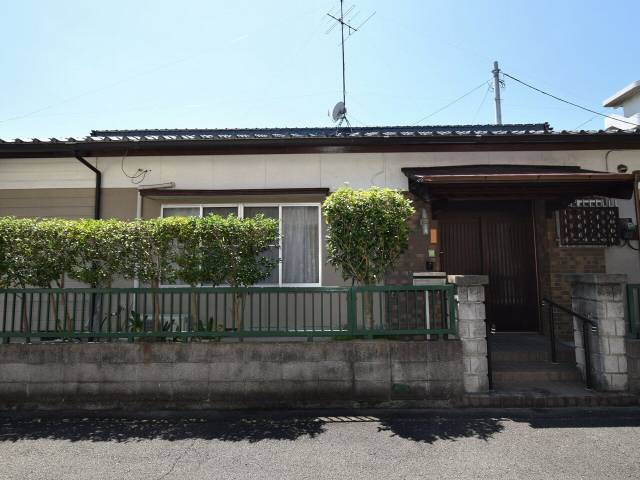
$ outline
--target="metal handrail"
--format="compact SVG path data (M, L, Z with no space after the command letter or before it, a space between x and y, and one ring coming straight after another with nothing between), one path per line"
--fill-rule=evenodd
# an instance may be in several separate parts
M629 333L631 338L640 338L640 284L627 284L627 311L629 323Z
M542 298L543 305L546 303L566 313L576 317L586 322L590 323L593 327L597 328L597 323L591 319L584 316L565 307L554 302L546 298Z
M570 309L556 303L546 298L542 298L542 306L548 305L550 308L549 313L549 334L551 346L551 355L553 363L557 363L557 357L555 335L555 325L553 311L554 308L582 321L582 336L585 361L585 381L587 389L591 389L593 384L591 367L590 348L587 324L590 325L593 332L597 331L597 323L591 319Z

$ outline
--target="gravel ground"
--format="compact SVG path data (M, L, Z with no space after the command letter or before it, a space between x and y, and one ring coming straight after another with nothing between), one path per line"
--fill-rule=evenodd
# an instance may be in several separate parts
M640 478L640 409L613 409L609 410L489 411L450 410L444 411L273 412L233 414L212 414L188 418L162 413L126 418L114 416L88 417L65 415L9 417L0 417L0 479L227 479L396 479L439 478L462 479L558 478L605 479Z

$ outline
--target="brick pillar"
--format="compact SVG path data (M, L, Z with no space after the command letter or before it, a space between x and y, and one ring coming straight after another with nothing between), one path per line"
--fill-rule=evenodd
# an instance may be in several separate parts
M628 374L625 341L626 331L624 300L624 286L626 282L626 275L599 274L572 274L572 310L592 320L598 326L594 333L589 326L589 342L593 388L602 391L624 391L628 389ZM583 378L586 379L585 351L583 341L583 322L574 317L574 336L576 348L576 361Z
M449 275L448 282L456 285L457 312L459 336L462 343L464 370L464 387L466 393L484 392L489 390L488 374L484 293L484 285L488 284L488 277L476 275Z

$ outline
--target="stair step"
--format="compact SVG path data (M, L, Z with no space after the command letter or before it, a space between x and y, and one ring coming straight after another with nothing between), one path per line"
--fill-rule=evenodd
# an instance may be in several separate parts
M498 383L507 382L510 384L530 384L544 382L576 382L580 380L579 372L575 366L571 364L552 364L547 362L533 361L528 362L492 362L492 372L494 382Z
M551 360L551 356L550 352L546 351L509 350L508 350L491 350L491 359L495 362L533 362L538 361L542 362ZM558 362L575 362L575 353L571 350L562 349L557 351L557 358Z
M462 401L462 406L473 407L496 408L546 408L569 407L589 407L636 406L640 405L640 397L629 393L607 393L589 392L588 391L542 393L522 391L506 391L502 392L496 391L487 393L469 394L465 395Z

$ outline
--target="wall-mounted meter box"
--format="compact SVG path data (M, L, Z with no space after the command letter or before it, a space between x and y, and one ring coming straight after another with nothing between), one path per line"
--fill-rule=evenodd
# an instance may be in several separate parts
M634 224L632 218L619 218L618 228L619 232L619 238L624 241L633 240L638 239L637 225Z

